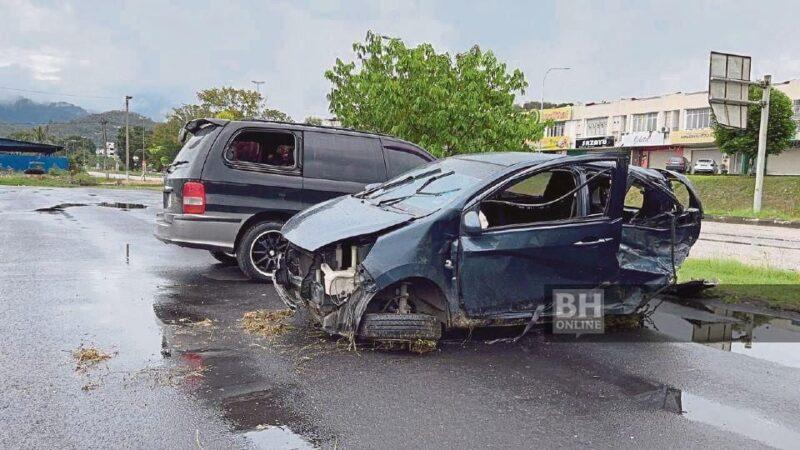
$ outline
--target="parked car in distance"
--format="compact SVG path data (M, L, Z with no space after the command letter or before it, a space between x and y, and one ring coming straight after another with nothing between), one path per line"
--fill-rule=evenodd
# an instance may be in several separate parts
M679 173L684 174L688 172L690 168L690 162L684 157L670 157L668 158L665 169Z
M280 231L284 222L303 209L331 198L360 191L368 184L379 183L436 159L420 147L394 137L338 128L256 120L234 121L215 119L199 119L188 122L181 133L184 145L167 171L164 182L163 211L156 216L155 236L163 242L210 251L215 258L224 263L237 264L250 279L270 281L286 244Z
M29 163L28 169L24 170L24 174L41 175L45 173L44 166L42 162L33 161Z
M567 156L538 153L488 153L457 156L437 161L358 194L340 197L308 209L290 219L282 230L290 245L275 276L275 289L288 307L306 307L328 333L363 339L397 341L438 340L443 329L522 324L553 316L552 300L555 288L603 289L604 314L628 315L641 309L651 297L669 285L699 235L703 208L687 177L671 172L628 165L628 157L619 153ZM679 188L686 203L682 205L675 193Z
M710 174L714 174L718 173L718 167L716 161L712 159L698 159L695 163L693 169L693 173L697 174L702 173Z

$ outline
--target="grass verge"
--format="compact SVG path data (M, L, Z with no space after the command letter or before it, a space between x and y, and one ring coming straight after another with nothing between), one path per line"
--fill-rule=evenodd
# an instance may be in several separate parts
M130 182L126 180L106 180L105 178L95 177L85 173L77 173L79 174L37 175L11 174L4 174L0 175L0 186L22 186L45 187L95 187L117 189L141 189L162 190L162 183L152 183Z
M695 187L703 204L706 213L714 215L737 217L790 220L800 220L800 176L769 176L765 178L764 186L763 207L759 214L752 213L752 206L755 182L755 177L746 176L688 175Z
M718 285L710 290L709 294L719 297L723 300L733 303L748 301L754 301L767 304L772 307L800 311L800 273L790 270L778 269L760 266L753 266L729 259L687 259L678 271L678 281L682 282L694 279L703 279L717 281Z

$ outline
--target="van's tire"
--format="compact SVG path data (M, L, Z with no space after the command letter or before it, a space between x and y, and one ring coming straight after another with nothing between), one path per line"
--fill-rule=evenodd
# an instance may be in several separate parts
M279 256L286 250L287 243L280 233L282 224L278 222L267 221L258 223L250 227L242 237L236 250L236 257L240 268L245 275L252 280L262 282L272 282Z
M221 263L225 265L234 265L238 263L236 256L228 253L217 251L210 251L211 256Z
M364 315L361 320L360 329L358 334L360 338L371 340L398 340L402 341L431 340L435 341L440 339L442 330L440 321L433 315L412 313L405 314L391 313L370 313Z

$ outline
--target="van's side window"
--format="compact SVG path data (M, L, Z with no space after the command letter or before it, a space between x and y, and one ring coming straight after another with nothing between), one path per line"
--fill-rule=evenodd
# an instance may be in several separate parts
M398 147L384 147L387 165L389 179L422 165L426 164L429 160L410 150Z
M319 132L304 132L304 138L303 165L304 177L340 181L358 182L367 184L381 181L385 181L385 167L381 150L380 140L376 138Z
M225 152L225 158L231 162L259 164L282 168L293 168L296 164L295 138L291 133L259 131L246 131L238 134L228 146Z

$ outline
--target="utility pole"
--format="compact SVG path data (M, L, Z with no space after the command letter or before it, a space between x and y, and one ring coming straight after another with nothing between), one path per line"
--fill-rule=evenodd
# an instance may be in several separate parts
M134 97L127 95L125 97L125 145L126 161L125 166L126 176L126 180L130 179L129 167L130 165L129 142L130 138L129 131L129 101Z
M107 163L108 154L107 137L106 127L108 123L108 119L102 118L100 122L102 129L102 145L103 165L103 169L106 174L106 179L109 179L109 175Z
M760 212L762 204L763 186L765 173L766 157L766 149L769 113L771 86L771 75L764 75L759 134L756 169L756 176L753 209L754 213Z
M142 158L142 164L141 168L142 172L142 180L145 181L146 179L146 166L145 143L145 120L143 116L141 119L142 141L142 146L141 150Z

